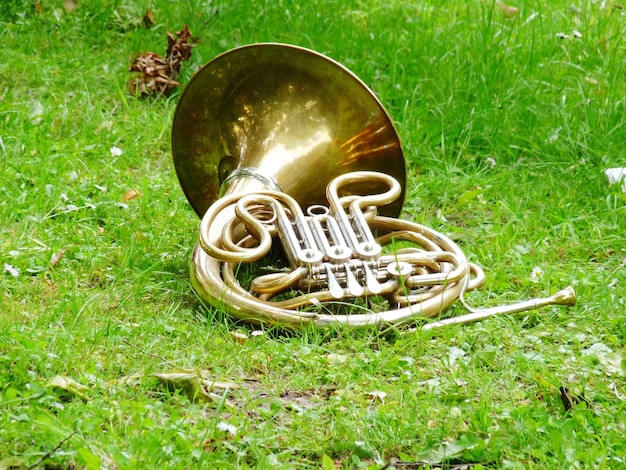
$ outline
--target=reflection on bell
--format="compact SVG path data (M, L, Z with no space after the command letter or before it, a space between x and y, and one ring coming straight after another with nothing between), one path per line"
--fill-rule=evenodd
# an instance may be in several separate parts
M315 52L293 46L277 44L257 44L233 50L217 57L196 73L181 97L174 119L172 141L175 167L185 194L200 217L219 196L221 184L231 172L246 169L246 179L229 179L230 188L222 188L222 193L260 189L266 185L255 183L255 175L294 197L303 207L325 203L325 186L337 175L360 170L380 171L396 178L404 188L405 165L399 138L389 117L372 92L355 76L341 65ZM397 216L402 208L402 196L392 206L384 209L386 215Z

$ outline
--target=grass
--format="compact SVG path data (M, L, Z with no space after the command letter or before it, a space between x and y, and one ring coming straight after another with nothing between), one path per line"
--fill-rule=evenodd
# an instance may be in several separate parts
M251 468L403 468L399 462L472 463L481 468L619 468L626 458L624 438L625 238L626 195L606 182L602 169L623 166L626 143L624 45L624 13L618 2L520 1L517 15L507 19L495 2L310 1L167 1L93 0L67 13L61 0L37 1L11 0L0 9L0 149L0 255L6 268L0 278L0 468ZM566 285L575 285L580 302L572 309L553 308L425 333L328 330L288 333L272 328L255 337L252 329L202 305L189 285L188 265L199 222L179 189L171 160L169 133L179 91L168 99L140 100L127 93L131 57L144 51L165 52L165 31L179 31L185 23L200 40L180 80L186 84L196 67L234 46L274 40L310 47L343 63L372 87L394 119L403 142L409 170L405 215L451 236L487 271L487 288L468 297L472 305L490 305L549 294ZM215 380L236 382L242 389L216 392L207 400L190 400L183 387L169 391L154 374L199 369ZM73 386L49 386L55 376L67 377L87 387L83 401ZM586 398L565 412L559 387ZM146 4L153 12L157 25L146 30L141 21ZM193 394L198 384L192 373L185 382ZM530 278L534 267L542 269L539 279ZM123 200L131 189L141 196ZM457 305L448 314L463 313Z

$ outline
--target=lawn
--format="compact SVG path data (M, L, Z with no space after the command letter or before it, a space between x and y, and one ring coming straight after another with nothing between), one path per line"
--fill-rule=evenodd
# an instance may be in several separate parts
M606 180L604 169L626 166L626 14L620 1L521 0L507 7L494 1L312 0L308 1L114 0L5 0L0 8L0 306L0 469L263 468L459 468L623 468L626 464L626 314L626 193ZM487 273L487 285L466 297L471 306L491 306L550 295L571 284L579 300L572 308L552 307L429 331L390 328L285 330L238 323L225 312L207 306L190 287L189 261L198 236L199 219L183 195L173 166L170 139L173 116L180 94L198 67L231 48L257 42L282 42L311 48L347 66L375 92L393 120L403 143L408 174L403 216L447 234ZM187 26L198 40L178 79L182 85L166 97L141 98L129 91L130 63L148 50L164 56L168 34ZM444 315L463 315L465 309L456 303ZM154 22L143 21L148 7Z

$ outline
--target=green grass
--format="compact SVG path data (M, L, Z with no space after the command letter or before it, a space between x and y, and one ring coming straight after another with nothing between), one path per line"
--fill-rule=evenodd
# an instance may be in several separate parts
M519 14L508 20L492 1L258 1L78 0L78 8L67 14L61 0L28 1L9 0L0 9L0 261L20 271L16 277L2 271L0 285L0 468L39 466L46 468L381 468L393 462L470 462L489 468L620 468L626 459L624 370L626 254L626 196L605 181L603 168L625 166L626 128L625 13L614 2L547 0L518 2ZM185 23L201 39L180 79L186 84L196 68L227 49L254 42L275 41L297 44L325 53L350 68L375 91L396 123L410 169L404 215L452 236L487 273L487 288L468 296L472 305L492 305L549 294L569 284L575 285L580 303L571 309L552 308L426 333L327 330L287 333L274 328L252 337L252 329L202 305L189 285L188 263L197 235L198 220L178 187L168 137L180 90L168 99L139 100L127 93L128 65L141 51L165 52L165 31L179 31ZM153 374L198 368L215 380L236 382L242 389L216 393L215 401L190 400L183 390L168 391ZM54 376L66 376L87 387L88 401L48 385ZM560 398L559 386L587 399L566 412ZM146 30L140 21L148 4L158 24ZM140 192L139 198L121 201L130 189ZM220 429L221 422L237 427L234 435ZM530 277L536 265L543 271L536 283ZM246 333L249 339L239 342L232 332ZM448 314L462 314L462 307L455 305ZM123 150L122 156L111 155L114 145Z

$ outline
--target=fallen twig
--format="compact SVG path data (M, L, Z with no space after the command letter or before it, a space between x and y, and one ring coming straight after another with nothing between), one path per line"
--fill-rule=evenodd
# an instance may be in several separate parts
M49 458L58 450L70 439L79 431L73 431L70 435L66 436L63 440L61 440L55 448L48 452L43 456L36 462L25 469L27 470L31 470L38 467L40 464Z

